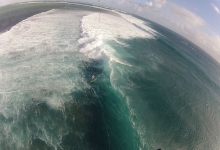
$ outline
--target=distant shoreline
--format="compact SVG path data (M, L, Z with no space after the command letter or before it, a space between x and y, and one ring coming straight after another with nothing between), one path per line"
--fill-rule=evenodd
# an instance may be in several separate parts
M51 10L52 9L71 9L75 10L80 9L85 9L91 11L96 11L108 13L114 13L109 11L105 8L101 9L103 8L94 5L94 6L89 4L79 3L59 2L26 2L24 3L18 3L7 5L0 7L0 34L1 34L9 30L15 25L20 22L34 15Z

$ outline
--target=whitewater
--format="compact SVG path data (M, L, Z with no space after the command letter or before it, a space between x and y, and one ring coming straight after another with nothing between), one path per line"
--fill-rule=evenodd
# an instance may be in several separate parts
M58 4L66 7L52 9L30 16L14 25L7 31L0 33L0 149L109 149L143 150L168 149L172 150L179 149L218 149L220 145L219 140L220 131L218 128L220 120L219 98L220 84L219 78L220 68L213 59L192 43L180 36L152 22L119 12L105 10L72 4ZM26 4L31 6L36 4Z

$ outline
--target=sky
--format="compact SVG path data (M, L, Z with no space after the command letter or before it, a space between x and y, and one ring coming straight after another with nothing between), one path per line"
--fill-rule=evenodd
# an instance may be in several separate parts
M162 25L174 31L188 39L200 47L216 59L220 64L220 0L67 0L70 1L76 2L76 1L88 3L99 4L105 6L114 8L125 11L130 13L135 14L153 21ZM28 0L0 0L0 6L12 3L19 2L23 2ZM49 1L51 0L44 0ZM59 0L64 1L66 0Z

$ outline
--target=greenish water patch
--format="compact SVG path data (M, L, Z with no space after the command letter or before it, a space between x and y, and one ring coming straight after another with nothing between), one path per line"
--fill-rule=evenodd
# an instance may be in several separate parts
M200 146L208 148L213 146L212 135L207 134L207 125L212 133L220 131L213 127L216 121L208 110L213 109L218 117L219 114L218 109L215 105L219 105L219 85L214 84L207 74L202 70L205 68L200 68L190 60L190 55L186 56L186 54L173 46L168 44L169 41L164 41L165 39L152 40L146 39L140 39L122 40L120 41L128 46L125 48L113 42L109 42L112 48L117 50L117 55L121 55L120 60L128 63L132 66L127 66L112 62L112 68L114 71L114 77L115 79L113 83L115 86L127 100L131 115L134 127L138 131L142 149L154 149L158 148L167 149L196 149ZM214 69L218 72L218 67ZM133 56L133 58L127 56L129 55Z
M219 127L220 103L220 84L219 80L220 66L192 43L162 27L151 24L147 24L164 36L159 36L155 39L146 39L140 38L111 40L105 39L102 44L109 48L106 56L102 60L89 59L77 50L84 46L76 43L80 36L80 21L82 17L97 9L89 7L70 4L50 4L40 3L38 4L12 5L2 8L1 14L12 12L12 16L8 15L8 23L2 29L12 26L23 19L36 13L54 8L66 8L62 11L50 11L50 13L44 13L37 19L50 24L48 38L42 39L41 28L33 28L28 36L35 35L31 38L39 37L36 45L32 42L22 41L22 38L12 38L10 42L19 47L13 50L6 45L0 57L0 149L64 149L131 150L143 149L154 150L159 148L172 150L181 149L218 149L220 144L218 140L220 133ZM73 21L71 25L65 20L65 15L70 15ZM16 15L21 9L28 10L27 15L23 10L16 21ZM19 35L28 32L18 27ZM72 11L66 11L69 9L75 9L74 15L71 15ZM19 25L28 25L24 22ZM58 18L46 20L51 17ZM63 27L58 23L63 22ZM86 12L80 10L86 8ZM138 28L146 32L146 30Z

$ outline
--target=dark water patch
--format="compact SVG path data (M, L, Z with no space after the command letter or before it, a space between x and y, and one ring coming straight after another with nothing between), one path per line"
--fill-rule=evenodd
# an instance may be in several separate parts
M0 124L6 123L4 124L12 123L14 119L13 117L7 117L3 115L5 114L0 114L0 120L2 120L2 122L0 122Z
M108 140L109 137L105 122L101 106L99 105L101 104L95 104L88 106L87 109L89 112L93 112L93 113L90 120L89 126L89 130L87 134L87 138L92 148L99 149L109 149L109 144L110 144Z
M220 74L220 68L214 64L212 64L212 59L207 59L210 57L205 53L204 53L199 49L197 49L193 56L192 54L189 55L182 50L182 48L178 49L178 44L172 44L162 38L158 38L157 41L161 42L161 43L169 48L169 50L164 51L163 57L167 57L168 61L167 60L167 65L163 65L164 70L170 71L170 73L176 73L173 71L177 70L181 70L178 72L187 71L188 71L188 78L193 78L194 81L196 79L195 84L206 85L207 90L212 89L216 91L216 92L220 90L220 88L218 80L211 72L215 72L215 73ZM197 57L196 53L200 52L203 54L198 54L202 56L201 57L194 59L195 55ZM169 59L169 55L175 53L175 58L171 59ZM173 65L173 60L177 64L179 65L177 66ZM203 59L202 64L206 64L205 65L201 65L201 59L202 61ZM183 45L183 42L179 44ZM187 45L185 49L188 49ZM171 65L174 68L170 68ZM201 78L197 77L201 75ZM200 61L195 61L197 59ZM208 67L207 65L208 63L209 65ZM206 72L209 71L211 71L210 72Z
M54 150L54 148L46 143L46 142L41 139L37 138L35 138L33 137L30 142L30 148L28 149L33 150Z
M1 129L4 139L0 139L1 141L0 149L80 149L95 149L99 150L108 149L138 149L138 139L131 124L128 109L124 99L119 92L113 88L110 82L110 70L103 60L98 61L94 60L90 60L88 61L83 61L79 66L79 72L84 78L85 82L90 85L89 87L79 88L73 88L72 92L63 94L59 93L57 90L45 88L38 89L38 94L33 97L33 91L27 91L23 95L22 101L17 104L18 109L10 115L11 117L7 117L1 113L0 118L4 125ZM91 75L95 75L96 80L91 83ZM62 101L57 101L57 98L62 99Z
M101 76L101 75L103 71L103 60L96 61L92 59L91 58L89 63L84 61L82 62L82 66L80 66L81 69L83 73L83 75L87 80L89 83L92 79L92 75L94 75L96 79L100 76Z
M207 53L198 46L196 45L192 42L178 34L160 25L147 20L147 25L159 32L163 37L157 36L158 40L164 43L165 45L170 46L172 50L174 48L176 52L184 54L183 56L187 58L193 65L204 71L209 77L209 78L215 82L219 82L217 83L220 84L220 79L219 81L218 77L220 74L220 67L219 62L218 62ZM215 73L212 71L215 70Z
M135 142L135 138L129 117L127 107L123 99L119 93L111 86L110 81L110 73L107 68L108 68L103 60L99 60L99 61L91 59L89 62L83 62L83 69L84 75L91 87L94 91L91 92L92 95L87 95L86 99L93 102L89 105L86 105L85 110L86 108L87 113L91 115L89 121L88 127L88 132L86 135L88 142L94 150L95 149L137 149ZM96 80L93 83L89 82L92 75L95 75Z

